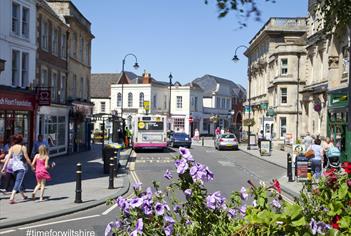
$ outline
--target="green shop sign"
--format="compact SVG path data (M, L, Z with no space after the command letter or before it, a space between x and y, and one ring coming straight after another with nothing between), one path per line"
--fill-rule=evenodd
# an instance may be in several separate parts
M269 108L267 111L266 116L274 117L276 114L275 110L273 108Z
M339 106L342 105L347 105L348 97L346 94L334 94L336 95L331 95L331 99L330 102L332 106L339 105Z
M261 102L260 107L262 110L267 110L268 107L268 103L262 103Z

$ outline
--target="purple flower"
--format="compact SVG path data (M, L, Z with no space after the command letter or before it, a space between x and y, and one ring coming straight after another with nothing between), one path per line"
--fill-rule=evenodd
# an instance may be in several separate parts
M180 174L184 174L184 173L189 167L188 163L187 162L183 157L182 159L176 160L175 164L177 168L177 173Z
M256 200L255 199L252 203L253 206L256 207L258 206L256 205L258 205Z
M241 206L239 210L241 215L244 216L246 215L246 211L247 207L245 203L244 205Z
M228 214L229 218L234 218L236 216L237 212L235 209L230 209L232 208L228 209Z
M173 176L172 176L171 172L167 169L164 175L165 178L169 180L172 179Z
M145 215L149 216L152 215L153 211L152 213L152 208L151 204L147 204L145 202L142 208L143 211Z
M194 161L194 160L189 150L189 149L182 147L180 147L179 150L180 155L184 158L189 161Z
M165 208L163 204L158 202L157 202L155 206L156 215L160 215L159 216L164 214Z
M179 205L176 205L173 207L173 211L177 213L180 211L180 206Z
M141 198L136 197L132 199L131 198L130 205L132 208L139 207L143 204L143 199Z
M279 209L281 208L281 205L279 201L275 199L273 199L272 204L273 206Z
M191 225L192 223L188 218L185 223L187 225Z
M324 233L332 227L330 225L320 221L320 222L317 223L317 231L318 233L324 235L322 234L326 234Z
M140 191L141 189L142 183L138 182L133 184L133 188L136 192L136 190Z
M148 200L151 200L152 198L153 193L152 192L151 187L147 187L146 191L146 195Z
M246 201L248 197L248 195L246 191L246 188L244 187L242 187L240 191L240 196L242 200Z
M165 217L164 215L164 219L166 223L173 224L175 223L175 220L171 217L166 215Z
M135 230L130 234L133 236L137 236L138 232L140 234L142 234L143 227L143 223L142 218L139 218L136 223L136 225Z
M220 192L218 190L211 195L207 196L206 200L208 208L213 210L221 208L226 208L225 202L225 198L221 196Z
M188 198L189 197L192 195L192 190L190 189L186 189L184 192L186 197Z
M199 182L202 184L204 183L202 182L207 182L211 180L213 180L214 175L213 174L209 169L208 167L199 163L197 163L191 167L190 170L190 174L194 182L198 181Z
M116 203L120 209L123 209L124 208L126 203L126 199L125 199L121 196L120 196L116 199Z
M115 228L120 228L121 226L121 222L119 221L114 221L116 222L111 222L106 226L105 231L105 236L107 236L111 234L112 233L112 229Z
M317 226L318 228L317 223L314 219L315 218L311 218L310 225L309 223L311 231L314 236L317 232Z
M164 231L166 236L168 236L172 235L173 231L173 224L168 224L168 225L164 227Z

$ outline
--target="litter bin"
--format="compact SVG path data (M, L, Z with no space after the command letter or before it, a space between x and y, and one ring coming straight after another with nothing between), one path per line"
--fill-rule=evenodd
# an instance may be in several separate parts
M109 169L110 159L111 157L116 158L117 158L117 156L116 154L118 151L123 149L123 146L119 144L106 144L104 148L102 153L103 163L103 170L104 174L108 174L109 173ZM117 171L119 160L116 160L115 166L116 170Z

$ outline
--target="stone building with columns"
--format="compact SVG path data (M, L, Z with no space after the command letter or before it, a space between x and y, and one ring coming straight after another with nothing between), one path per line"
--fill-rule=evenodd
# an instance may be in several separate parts
M307 29L306 18L303 17L299 18L270 18L257 34L253 37L248 48L244 54L248 57L249 63L249 71L251 82L249 82L249 89L251 90L251 118L255 120L255 125L251 127L251 133L258 134L262 129L266 138L271 139L276 143L290 143L299 136L300 121L302 112L300 106L301 96L298 91L305 83L304 73L306 69L305 64L306 55L304 46L305 44L305 36ZM250 109L246 109L245 115L244 119L248 118L248 113Z
M351 135L347 128L348 120L347 116L348 94L347 92L349 80L350 46L350 33L348 29L336 29L337 34L333 35L326 35L322 30L322 17L316 9L317 0L308 0L308 27L306 45L307 56L306 65L306 85L301 92L303 96L303 124L302 129L314 134L319 134L322 136L327 136L335 140L335 145L342 151L341 160L351 160Z

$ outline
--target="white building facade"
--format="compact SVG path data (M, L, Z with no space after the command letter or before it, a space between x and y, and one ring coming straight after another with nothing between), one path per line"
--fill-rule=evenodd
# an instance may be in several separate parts
M32 0L0 0L0 63L4 65L4 69L0 74L0 147L11 135L20 134L24 137L24 143L30 150L34 138L34 134L36 110L36 102L35 95L31 89L35 78L36 56L36 1Z
M23 88L30 87L35 77L36 49L36 1L32 0L0 0L0 58L6 60L5 69L0 76L0 85Z

